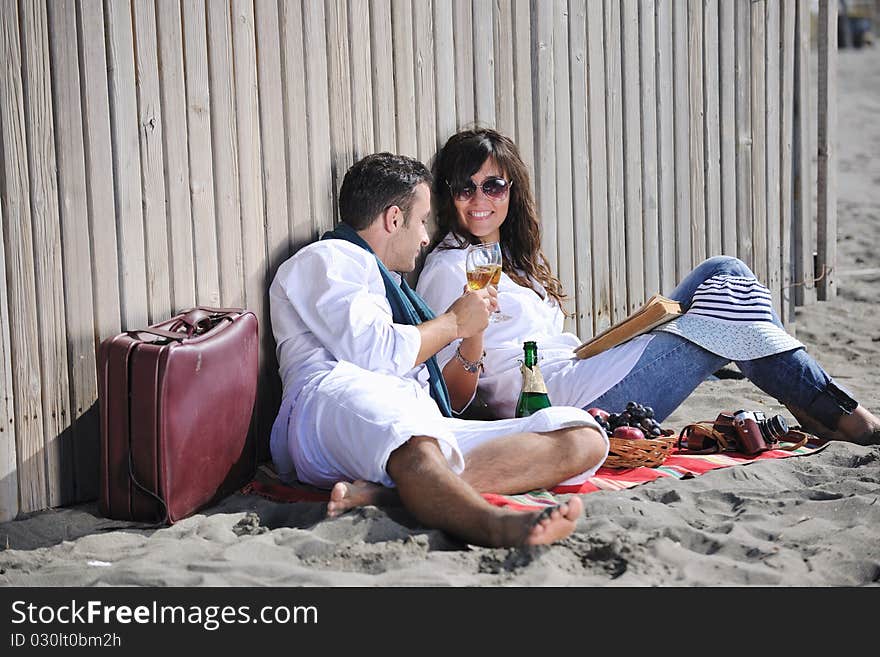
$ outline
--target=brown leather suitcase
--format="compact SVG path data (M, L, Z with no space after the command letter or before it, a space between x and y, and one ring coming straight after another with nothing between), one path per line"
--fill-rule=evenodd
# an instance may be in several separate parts
M245 484L255 471L255 450L249 430L256 396L259 351L257 318L247 310L199 307L142 330L129 331L105 340L100 344L98 375L101 431L100 512L109 518L172 524Z

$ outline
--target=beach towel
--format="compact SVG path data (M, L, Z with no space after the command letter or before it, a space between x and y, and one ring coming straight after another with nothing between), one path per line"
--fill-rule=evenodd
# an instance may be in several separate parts
M595 475L582 484L571 486L558 486L550 490L538 490L516 495L507 495L486 493L482 496L493 505L526 511L558 504L557 495L585 494L602 490L624 490L662 478L689 479L715 469L746 465L757 461L804 456L816 453L826 446L826 442L812 442L791 451L779 449L770 450L753 457L733 452L696 455L674 448L662 465L655 467L619 468L600 467ZM282 483L273 472L270 463L260 467L257 477L240 491L245 494L254 494L279 502L326 502L329 498L329 492L303 484L289 485ZM786 443L780 443L780 447L791 446Z

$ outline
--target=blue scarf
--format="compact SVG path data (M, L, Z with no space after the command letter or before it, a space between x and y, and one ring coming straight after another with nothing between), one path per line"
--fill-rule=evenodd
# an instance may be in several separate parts
M436 317L424 300L402 278L399 286L380 259L375 257L384 283L387 299L391 307L393 322L401 324L416 325ZM445 417L452 417L451 404L447 388L435 356L431 356L425 363L429 373L430 393ZM341 239L352 243L375 255L369 244L360 237L354 229L344 223L340 223L333 231L326 232L320 239Z

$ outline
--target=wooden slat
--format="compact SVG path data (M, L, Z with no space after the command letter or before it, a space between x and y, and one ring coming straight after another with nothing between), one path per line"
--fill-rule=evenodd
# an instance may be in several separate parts
M392 51L391 7L390 0L371 0L370 5L370 35L372 51L378 55L371 58L374 111L374 144L377 151L396 152L395 102L394 85L394 70L393 59L390 55ZM446 93L453 105L452 120L454 125L454 100L449 89ZM453 56L451 45L447 57Z
M766 46L766 86L765 105L766 135L766 212L767 276L765 283L771 291L774 309L781 316L780 247L780 115L780 87L779 4L769 1L765 6Z
M473 0L472 14L474 39L473 44L474 90L475 99L476 121L483 126L494 127L496 119L495 96L495 64L493 48L493 37L492 0ZM547 7L547 12L551 10L552 5Z
M104 34L104 18L101 0L82 0L75 5L78 13L79 41L82 64L81 69L84 134L83 138L86 151L85 175L88 192L90 233L93 244L91 253L96 334L95 343L120 332L120 293L117 254L117 232L114 208L114 188L107 69Z
M766 283L768 279L767 256L768 252L767 239L767 189L766 166L767 139L766 120L766 81L765 58L766 46L765 39L766 31L764 19L765 13L765 1L757 0L750 4L751 17L751 103L752 167L752 224L753 246L752 270L760 281Z
M618 0L606 0L604 10L604 35L606 47L605 66L605 99L606 143L608 198L608 230L611 292L613 321L617 321L628 315L626 277L625 236L623 140L621 58L620 48L610 44L621 44L620 7Z
M142 328L149 323L145 241L142 206L140 153L132 23L131 7L126 3L107 3L105 7L108 83L111 118L115 211L119 252L125 256L119 258L120 296L123 330Z
M455 63L453 24L453 6L451 2L433 2L434 53L435 75L435 121L438 145L444 144L446 140L456 132Z
M262 326L269 327L269 312L266 295L268 283L264 189L264 156L262 146L261 111L258 87L256 30L253 0L232 0L232 26L234 85L238 165L239 169L240 225L242 244L245 307L253 311ZM277 363L274 357L272 341L264 334L261 340L257 394L259 400L255 408L251 427L256 433L257 454L264 459L268 453L268 436L277 409L275 376L270 377L269 364L276 371ZM269 129L270 140L281 140L284 132L274 133ZM277 165L279 153L277 148L272 154Z
M813 255L814 243L812 201L812 158L811 117L810 32L811 15L807 7L799 1L795 6L796 16L795 76L795 117L793 129L794 188L793 231L794 288L796 305L813 304L816 300L816 291L814 283L814 262Z
M720 80L720 167L721 205L720 212L722 249L721 253L729 255L737 255L737 177L736 155L737 151L735 62L735 2L720 2L718 11L719 19L718 31Z
M369 29L370 21L370 5L368 0L351 0L349 7L348 25L350 42L352 117L353 161L358 160L374 151L374 138L373 99L371 78L372 60ZM433 89L426 93L428 97L433 97Z
M676 282L680 281L692 268L691 223L691 209L690 164L691 159L690 146L690 105L679 101L673 108L675 166L675 269ZM687 3L675 1L672 8L673 51L673 75L672 80L675 99L690 98L688 47L689 40Z
M657 110L659 93L656 74L657 60L656 41L655 0L639 0L639 45L641 56L640 70L641 76L641 113L642 161L641 180L642 198L644 253L644 288L646 296L660 291L660 267L661 255L659 237L658 143Z
M280 264L290 253L290 229L288 222L287 190L293 186L288 178L284 147L288 140L287 131L289 125L284 121L284 83L282 75L281 58L282 52L279 27L278 4L272 0L254 0L254 16L256 23L257 69L257 81L260 91L260 133L263 194L266 214L265 218L266 250L268 257L265 274L270 278ZM268 314L260 325L267 326ZM267 288L269 284L265 280L262 288ZM369 80L369 66L365 72ZM370 135L373 128L370 119ZM303 123L301 114L298 123ZM263 331L264 336L272 331Z
M309 179L309 142L306 104L307 98L303 46L303 20L301 3L278 3L280 27L280 49L282 72L282 82L281 89L283 97L286 164L290 181L286 183L289 233L286 250L274 236L269 235L270 272L274 272L287 256L301 246L314 238ZM264 11L264 0L257 7L258 21ZM269 12L268 5L274 4L271 0L266 3L265 11Z
M155 6L152 0L133 0L136 66L137 74L138 126L141 160L144 231L146 240L146 256L149 263L147 282L150 323L162 321L171 316L170 264L168 249L168 232L164 181L163 116L161 108L158 73Z
M282 69L281 22L279 18L279 4L271 0L255 0L254 5L256 32L257 73L259 90L260 130L263 200L265 207L265 228L267 260L266 275L270 279L278 266L289 254L291 237L288 219L290 213L288 205L288 192L291 187L305 187L298 184L292 184L288 177L285 145L288 139L284 113L284 85ZM262 318L261 326L268 327L268 314ZM300 105L301 111L297 123L303 124L304 111ZM269 287L266 280L263 289ZM263 335L271 332L263 330Z
M181 7L178 2L164 0L157 4L158 10L156 15L161 73L159 77L163 118L163 148L165 156L165 194L167 201L168 231L170 246L171 274L171 306L173 314L196 305L195 266L193 255L193 222L189 187L190 175L187 142L187 108L184 65Z
M49 506L59 506L74 501L73 450L66 454L62 441L69 443L70 436L61 435L70 420L69 390L65 320L65 306L62 259L65 254L69 257L76 246L85 246L84 263L88 267L87 229L81 236L65 234L75 241L62 251L56 166L55 132L53 124L53 92L50 75L47 8L44 3L23 3L19 15L23 70L23 84L30 202L37 317L39 329L38 346L39 350L43 437ZM62 107L79 101L78 86L71 90L69 68L63 70L64 63L55 57L52 65L56 68L56 98ZM65 210L81 210L84 227L86 218L84 190L65 187ZM70 61L77 84L75 15L62 32L73 33L73 57ZM67 128L66 117L72 123L79 118L78 105L59 115L59 130ZM61 149L69 147L70 133L65 129L62 138ZM80 136L78 173L82 171L82 145ZM91 311L90 287L82 286L88 294L87 311ZM61 26L56 19L53 31ZM86 281L91 280L86 268ZM77 291L69 290L76 297Z
M473 16L471 0L453 0L454 39L455 51L455 93L457 120L457 125L461 128L473 123L476 116L474 86L474 69L473 48L474 44L473 23Z
M836 80L838 3L827 0L820 0L818 25L817 120L817 178L818 192L816 232L817 252L817 297L819 301L833 298L837 293L834 269L837 265L837 211L837 156L836 152L837 130L837 84Z
M689 117L688 124L689 146L690 196L689 208L691 243L691 267L706 258L706 191L705 176L704 113L703 20L702 0L688 0L688 68ZM679 220L683 221L686 215L679 214ZM680 277L687 272L679 271Z
M589 198L589 188L591 181L589 155L587 102L587 42L586 5L574 2L570 8L570 39L569 50L571 81L571 152L572 174L573 252L575 267L575 287L567 292L572 298L571 309L575 311L575 333L585 338L593 334L591 229L592 225Z
M19 511L18 486L18 468L16 454L15 408L15 397L13 387L11 341L7 294L4 237L4 231L0 229L0 522L6 522L15 518ZM0 226L5 225L4 205L5 191L0 186ZM5 157L6 153L0 147L0 156ZM5 105L0 105L5 110Z
M21 75L22 55L19 39L19 21L16 3L7 3L0 12L0 51L3 70L0 79L0 157L0 199L2 203L6 274L7 316L15 319L9 325L9 341L11 354L12 388L15 409L14 426L18 464L19 508L24 512L47 508L47 475L44 454L44 438L42 421L38 327L34 266L32 225L29 191L24 101Z
M750 0L738 0L735 9L735 102L736 148L737 256L749 265L753 264L752 201L752 144L751 93L751 48L750 43L751 25Z
M513 0L514 64L516 128L515 139L523 161L534 172L534 142L535 136L532 113L531 32L531 12L529 0Z
M705 190L705 198L706 256L714 256L722 253L721 167L720 76L719 53L719 31L718 0L705 0L703 19L704 101L705 112L704 116Z
M393 48L394 66L395 96L397 111L397 141L398 153L412 157L418 157L418 147L413 44L413 24L412 5L409 0L392 0Z
M268 436L280 403L281 389L268 301L263 298L279 264L289 255L291 237L288 225L288 190L293 186L287 174L285 144L288 140L286 132L283 97L282 54L278 3L271 0L254 0L256 36L257 71L259 92L259 115L261 154L263 201L265 209L265 252L260 285L261 302L260 327L262 392L257 416L258 456L260 460L268 458Z
M535 158L535 181L536 201L542 225L542 245L552 270L558 274L556 200L555 174L556 170L555 109L555 98L553 84L554 71L553 26L553 12L543 11L535 14L535 36L536 40L534 93L536 129Z
M78 47L76 6L72 0L49 3L50 39L54 84L55 120L55 140L57 147L58 193L60 200L60 218L64 277L67 281L82 281L79 285L64 285L66 327L50 328L41 322L41 332L57 331L58 339L66 339L67 347L63 354L70 372L64 377L65 395L70 395L70 407L66 401L61 411L63 435L59 437L63 462L58 472L61 481L50 481L50 497L54 487L59 487L60 504L92 499L98 494L99 431L98 424L94 313L93 308L90 226L88 212L84 128L80 102L82 94L77 52ZM44 366L42 374L45 381L56 375Z
M235 113L239 178L240 215L239 220L242 239L245 303L262 320L268 320L268 313L264 313L267 268L266 263L266 229L263 178L264 156L262 146L260 117L261 111L257 88L257 59L254 8L252 0L232 0L232 22ZM271 152L276 166L280 155L277 149ZM271 139L280 140L284 133L271 135Z
M610 273L610 255L608 237L608 224L609 220L608 201L605 111L605 61L603 8L600 2L587 3L587 80L589 157L591 177L589 187L591 220L591 241L593 260L593 300L594 334L599 333L612 324L612 311Z
M642 174L641 107L642 91L640 82L639 31L638 0L625 0L621 2L622 58L622 80L624 191L625 244L626 248L627 312L632 312L644 303L645 295L644 265L645 253L645 243L643 239ZM656 245L649 245L647 249L654 250Z
M329 111L328 100L326 48L326 37L323 4L308 2L303 4L303 30L304 34L303 51L310 54L305 59L307 86L306 91L307 99L306 108L308 119L311 209L314 237L318 237L323 231L333 228L336 219L333 214L331 168Z
M348 15L346 3L328 2L325 6L326 15L328 78L330 121L330 135L332 170L333 176L332 189L334 201L334 217L339 213L336 201L345 173L354 162L352 124L351 76L349 70L350 57L348 33Z
M207 29L204 3L197 0L183 0L182 5L186 91L186 119L189 159L189 183L192 217L197 300L199 304L215 307L221 305L219 262L219 251L214 192L214 181L211 102L209 84Z
M489 0L490 5L493 9L494 45L494 51L493 56L495 77L494 81L495 125L499 131L514 138L516 129L515 104L522 101L515 95L515 74L514 69L515 35L513 25L513 12L514 8L512 2L493 2Z
M207 10L209 70L215 203L219 250L221 303L225 306L240 307L245 306L244 273L240 219L240 193L237 146L238 142L235 111L234 82L230 6L224 2L208 2Z
M656 40L657 60L656 65L658 85L657 105L658 153L658 210L660 266L660 291L664 294L669 294L677 283L676 273L675 220L675 148L673 86L671 82L673 74L673 43L672 4L667 2L657 2L656 7Z
M430 3L415 2L413 6L413 49L414 78L416 105L417 157L421 162L429 162L439 146L436 131L434 93L435 89L434 74L434 49L432 25L432 11Z
M571 120L568 7L563 3L554 6L553 17L553 102L555 118L555 151L556 167L555 174L551 173L555 183L556 210L554 218L556 225L557 274L567 295L574 295L576 287L572 188L573 184L571 134ZM565 331L576 332L575 316L567 316L564 322ZM573 312L577 309L572 298L567 306L567 312ZM543 222L547 221L545 214Z
M793 244L791 235L793 215L793 132L794 110L794 69L796 16L795 7L795 0L785 0L780 4L781 20L781 73L780 96L781 119L780 154L780 249L781 319L785 325L792 324L795 316L794 309L794 294L791 286L793 279Z

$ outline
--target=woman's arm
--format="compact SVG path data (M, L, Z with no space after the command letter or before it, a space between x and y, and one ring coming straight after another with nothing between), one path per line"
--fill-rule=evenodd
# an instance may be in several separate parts
M449 392L452 409L457 413L461 413L472 401L476 392L480 375L482 371L483 343L482 332L471 338L463 339L460 344L455 356L447 363L442 372Z

